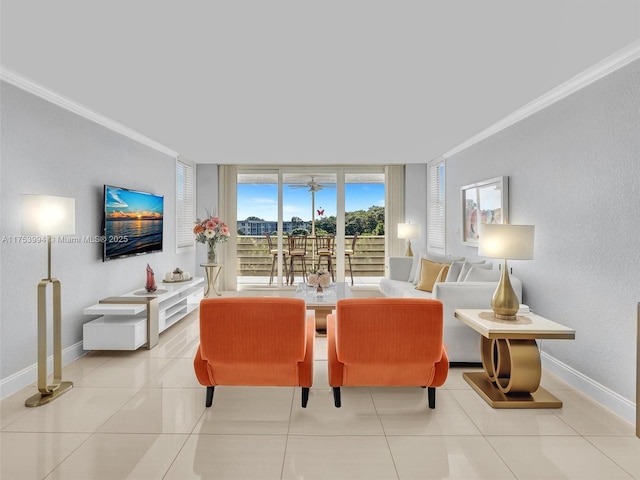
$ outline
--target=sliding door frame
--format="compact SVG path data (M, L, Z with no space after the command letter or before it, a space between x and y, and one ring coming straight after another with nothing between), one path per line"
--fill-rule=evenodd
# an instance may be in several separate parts
M237 175L249 173L258 174L278 174L278 233L277 237L278 255L282 255L283 246L284 198L283 176L292 173L330 173L336 175L336 281L345 281L345 223L345 178L347 174L366 173L379 173L385 175L385 216L386 256L399 254L402 246L397 239L397 223L404 222L404 167L399 165L393 166L376 165L348 166L332 165L312 167L297 165L267 166L263 167L255 166L219 166L219 201L221 218L235 219L226 223L236 232L237 212ZM237 290L237 273L235 267L237 255L237 237L233 235L227 244L223 256L226 265L233 265L233 268L224 269L221 287L226 290ZM282 261L278 261L278 281L277 288L284 288L282 280L283 276Z

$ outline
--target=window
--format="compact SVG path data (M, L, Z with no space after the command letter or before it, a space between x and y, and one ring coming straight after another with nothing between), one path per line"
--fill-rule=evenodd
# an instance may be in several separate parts
M178 157L176 160L176 252L178 253L194 249L195 244L193 232L193 228L195 219L195 166L192 162Z
M351 281L351 273L360 285L376 285L384 274L385 262L385 204L387 193L385 168L381 166L366 166L350 167L332 166L308 167L304 166L260 167L238 167L235 180L238 230L237 247L233 255L237 260L236 285L253 286L266 282L275 287L285 285L287 278L277 279L277 273L286 273L284 266L280 267L269 254L265 232L270 234L273 249L280 240L285 250L288 242L284 236L298 229L307 231L309 236L335 235L335 261L333 265L336 281ZM307 271L315 264L318 259L312 243L308 243ZM352 248L355 232L357 236L356 256L346 257L343 251ZM300 266L295 262L296 282L300 277ZM225 198L225 204L234 203L234 196ZM291 259L287 254L288 267Z
M432 161L428 163L427 194L427 250L431 252L444 254L446 245L445 242L445 165L444 158L440 158Z

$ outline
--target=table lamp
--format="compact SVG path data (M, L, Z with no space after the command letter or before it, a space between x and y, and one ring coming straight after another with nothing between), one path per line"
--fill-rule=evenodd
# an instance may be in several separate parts
M47 236L48 258L48 276L39 282L37 291L38 333L37 347L38 351L38 388L39 392L25 401L26 407L37 407L50 402L74 386L72 382L62 382L62 375L61 282L51 275L51 253L52 235L69 235L75 233L75 198L25 194L21 198L21 234L27 236ZM47 387L47 312L46 287L52 283L53 295L52 303L53 321L53 363L54 373L53 383Z
M404 223L398 223L398 239L407 239L407 249L405 253L406 256L414 257L411 246L411 239L420 238L420 225L416 224Z
M479 235L478 255L486 257L504 259L500 280L492 299L491 305L496 318L506 320L515 320L519 305L519 301L512 287L507 267L507 260L525 260L533 258L534 226L530 225L488 224L480 224Z

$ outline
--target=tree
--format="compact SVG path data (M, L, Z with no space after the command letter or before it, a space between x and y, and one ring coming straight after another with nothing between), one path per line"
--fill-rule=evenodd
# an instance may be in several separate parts
M359 210L345 213L345 233L348 235L353 235L356 233L363 235L384 235L384 207L372 206L367 211Z
M244 221L264 221L264 219L254 216L249 216L251 217L246 217L248 218Z
M330 216L328 217L324 217L320 219L316 220L316 233L323 232L323 234L327 234L336 235L336 216Z

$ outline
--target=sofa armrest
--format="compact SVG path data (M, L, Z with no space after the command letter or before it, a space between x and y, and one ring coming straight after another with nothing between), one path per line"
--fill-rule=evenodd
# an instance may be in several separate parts
M413 280L409 278L413 261L413 257L402 256L404 257L388 257L388 278L392 280L409 281Z

